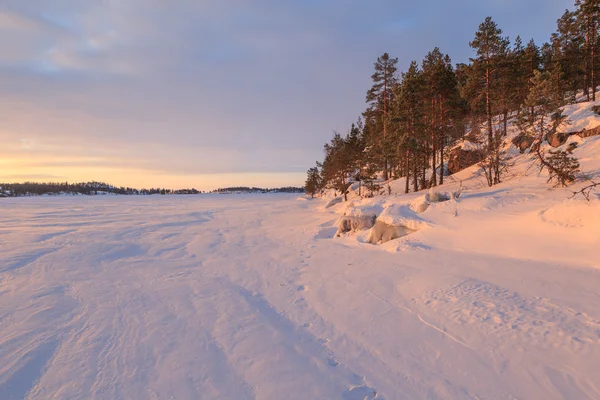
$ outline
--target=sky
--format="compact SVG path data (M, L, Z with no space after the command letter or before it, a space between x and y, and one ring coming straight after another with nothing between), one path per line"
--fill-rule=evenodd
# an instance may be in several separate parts
M1 0L0 5L0 182L97 180L124 186L210 189L237 185L271 187L303 184L306 170L322 157L322 146L336 130L344 134L365 108L365 99L375 59L386 51L399 59L398 68L403 70L437 46L455 62L465 62L474 55L468 45L479 25L489 14L512 40L519 34L526 43L531 37L541 44L556 29L556 19L573 4L573 0L363 0Z

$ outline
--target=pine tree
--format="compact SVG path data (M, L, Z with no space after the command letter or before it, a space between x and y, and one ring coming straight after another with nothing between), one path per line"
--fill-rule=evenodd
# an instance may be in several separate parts
M364 178L365 160L365 145L363 133L362 121L359 119L356 124L352 124L351 128L345 140L345 144L347 156L349 158L348 163L350 164L348 168L352 179L359 183L359 196L362 196L362 183Z
M497 86L497 74L500 63L505 56L508 46L508 39L501 36L503 32L492 19L491 17L487 17L484 22L480 24L479 28L475 35L475 39L469 44L477 53L477 57L474 61L475 67L473 72L478 73L482 73L480 88L480 95L485 105L485 113L488 131L488 146L491 146L493 142L493 126L492 121L494 109L494 90Z
M574 102L576 94L578 90L584 90L585 81L584 46L584 37L577 20L577 13L567 10L557 21L557 31L551 35L551 46L550 59L546 61L544 69L549 72L557 68L561 69L563 76L563 84L560 88L561 92L557 93L557 97L568 98L570 102Z
M556 181L557 185L566 186L575 181L576 177L580 173L579 169L580 165L578 160L566 151L562 150L557 151L550 151L550 154L546 160L549 172L548 182Z
M519 125L522 130L526 132L530 132L536 136L536 141L533 146L539 163L542 169L547 169L549 173L549 181L556 179L559 184L564 185L573 181L578 170L579 164L577 159L563 151L552 152L550 157L546 158L542 151L541 146L544 139L549 132L558 130L560 127L569 123L567 119L562 114L560 108L561 104L557 102L553 93L552 80L548 73L542 73L537 71L532 79L532 85L530 93L524 104L528 111L519 116ZM534 110L532 115L529 111L530 107Z
M378 131L381 132L381 136L374 144L379 148L382 158L383 171L385 181L389 178L388 172L389 164L389 158L385 148L388 148L388 141L389 113L392 100L393 87L397 84L396 72L398 59L390 57L388 53L384 53L374 64L375 71L371 78L373 82L373 86L367 93L366 100L370 107L365 116L370 115L376 119Z
M505 46L496 61L497 65L495 73L494 86L495 107L492 110L493 114L502 115L502 136L507 136L508 118L509 113L513 110L515 96L515 86L517 73L516 70L517 59L515 54L510 50L510 42L506 38ZM514 111L518 110L518 106Z
M440 184L443 184L444 170L444 152L446 141L450 135L457 118L461 115L464 110L458 87L457 79L449 56L441 53L438 47L428 53L422 64L423 76L425 84L424 89L424 96L428 97L425 105L427 114L431 151L431 159L432 175L430 181L430 186L437 186L437 180L438 152L439 154Z
M559 112L560 103L557 102L553 93L550 75L546 72L536 71L531 81L531 89L524 104L524 111L520 113L518 121L519 127L524 131L528 131L537 137L540 144L545 136L556 123L548 115Z
M307 179L305 185L305 190L307 194L311 195L311 198L314 198L314 195L318 193L321 189L321 175L319 169L319 165L311 168L307 171Z
M590 87L591 89L591 100L596 101L595 93L597 85L596 79L598 38L600 23L600 0L576 0L575 4L577 8L576 15L584 35L585 43L585 48L584 69L585 73L584 92L587 96L588 102L590 99Z
M541 62L541 57L540 50L532 38L524 48L520 44L520 38L516 38L512 52L512 56L514 64L513 74L511 77L509 85L512 89L514 95L510 110L516 111L520 110L528 95L531 87L531 80L535 72L540 70Z
M411 175L413 182L413 191L419 191L419 172L424 173L422 165L424 158L426 164L426 154L425 147L426 137L424 116L425 82L422 71L419 68L417 63L414 60L406 73L402 74L402 81L396 90L397 96L394 109L394 120L399 121L400 125L398 129L397 148L398 158L403 160L404 165L403 167L406 178L405 192L408 193Z

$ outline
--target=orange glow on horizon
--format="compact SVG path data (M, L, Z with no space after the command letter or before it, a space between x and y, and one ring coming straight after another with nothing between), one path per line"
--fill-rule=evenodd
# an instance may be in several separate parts
M176 174L165 172L139 169L126 167L120 168L115 166L107 167L84 166L78 165L73 167L67 166L42 166L44 162L39 162L40 166L30 166L30 159L15 158L0 158L0 182L11 183L28 182L75 182L100 181L117 186L133 187L138 189L156 187L173 189L190 188L206 191L223 187L240 186L272 187L293 186L302 186L306 175L302 173L226 173L204 174ZM80 162L84 160L76 160Z

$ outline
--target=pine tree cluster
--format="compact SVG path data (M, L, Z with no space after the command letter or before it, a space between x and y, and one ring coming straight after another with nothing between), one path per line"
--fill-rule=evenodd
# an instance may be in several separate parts
M572 172L577 170L571 155L552 154L549 162L538 149L547 136L566 122L560 113L560 107L575 102L577 93L583 93L586 101L595 101L600 65L598 53L600 42L600 0L575 0L575 11L567 10L557 21L557 28L548 41L539 46L531 39L525 46L519 36L512 42L489 16L482 22L469 45L476 53L469 63L453 65L449 56L436 48L429 52L420 64L413 60L406 72L397 73L398 60L385 53L375 61L372 85L366 96L367 108L345 137L336 132L331 141L325 145L325 159L307 171L306 192L313 196L328 188L345 195L352 183L358 182L364 195L390 191L389 180L405 177L405 192L426 189L443 183L448 150L459 140L483 127L481 141L486 155L480 162L490 186L500 182L507 165L500 147L507 132L509 118L517 117L518 125L525 134L533 136L542 167L555 164L568 167ZM565 184L570 180L559 178L559 182Z

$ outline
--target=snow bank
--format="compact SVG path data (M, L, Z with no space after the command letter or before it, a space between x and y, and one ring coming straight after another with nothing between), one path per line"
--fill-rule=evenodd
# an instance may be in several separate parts
M438 191L433 188L426 194L415 199L410 202L410 209L417 213L422 213L426 211L431 204L445 202L451 200L457 200L460 196L461 192L460 189L455 191L443 192Z
M569 199L540 212L539 216L543 222L569 228L582 228L594 230L599 237L600 235L600 200L596 199L589 201L582 199Z
M383 202L377 202L373 203L367 202L366 204L362 203L357 203L353 202L348 205L343 215L350 216L358 217L365 216L377 216L383 211L384 207Z
M344 198L342 197L337 197L329 201L325 207L326 208L330 208L343 202Z
M401 226L414 231L431 226L429 222L420 217L416 212L412 210L409 204L391 204L383 210L377 219L377 221L393 226Z
M571 123L565 131L565 132L570 133L579 132L585 129L588 130L596 127L600 125L600 115L597 114L591 109L595 106L600 105L600 100L595 102L591 102L579 103L563 107L563 114L568 117Z

